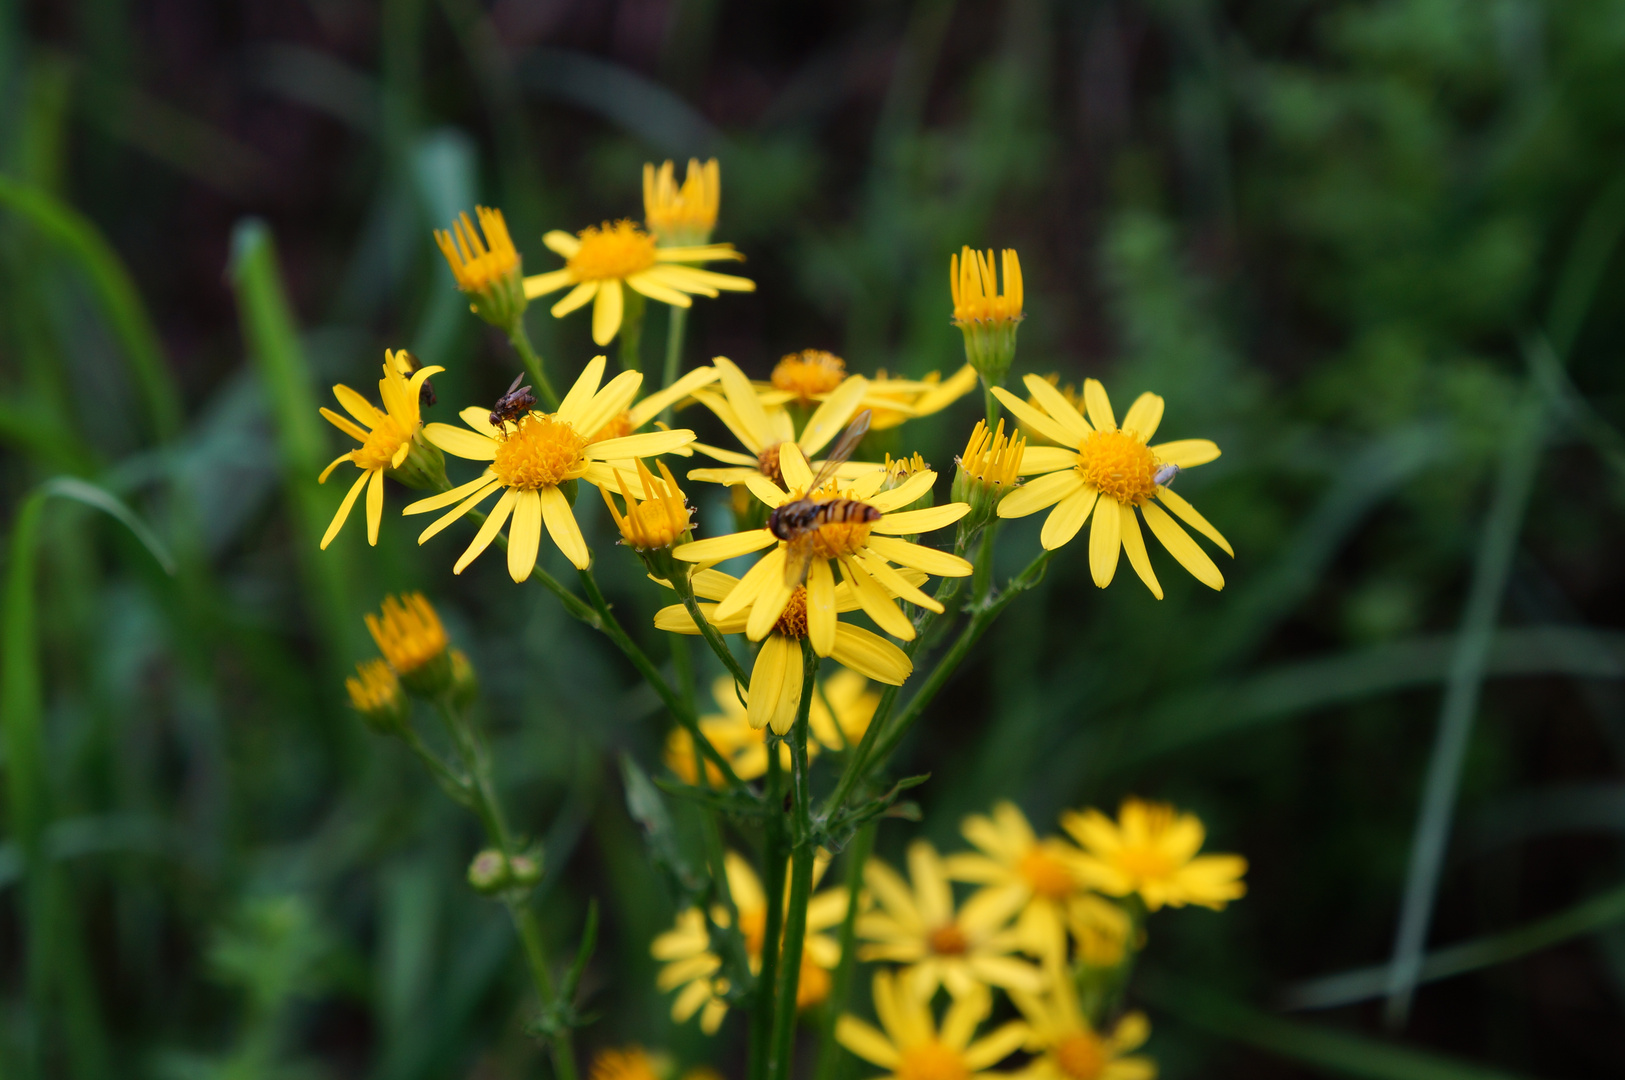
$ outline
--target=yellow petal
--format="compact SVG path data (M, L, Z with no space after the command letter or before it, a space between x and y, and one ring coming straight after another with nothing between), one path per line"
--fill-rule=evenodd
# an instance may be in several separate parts
M854 375L845 379L819 406L807 422L797 442L809 459L844 430L868 389L868 381L861 376Z
M318 480L318 484L324 484L327 479L336 467L345 462L352 460L351 452L345 452L337 457L325 467L319 475Z
M898 565L918 569L932 576L957 577L969 576L974 569L971 563L956 555L895 538L871 535L866 545L869 550Z
M831 657L843 666L868 678L889 685L901 685L912 672L912 662L904 652L893 643L868 630L845 623L838 623Z
M849 1015L842 1015L837 1022L835 1034L837 1041L856 1056L884 1069L895 1070L900 1064L902 1059L895 1047L878 1031L868 1024Z
M507 489L493 508L489 516L481 526L470 545L454 565L453 574L459 574L488 547L507 520L517 499L518 493L515 489Z
M534 568L538 553L541 530L541 503L536 491L526 490L519 493L514 509L507 554L507 562L510 575L516 583L526 581Z
M742 443L755 453L777 441L774 429L753 387L740 369L727 357L715 357L712 362L719 370L719 378L728 404L738 425L743 431L735 434L749 435L749 439L741 438Z
M1224 583L1222 575L1211 559L1169 515L1153 502L1147 502L1141 506L1141 511L1153 533L1168 551L1199 581L1216 590L1223 589Z
M1078 489L1059 502L1046 519L1041 532L1041 545L1047 550L1056 550L1073 539L1086 521L1097 500L1098 492L1094 489L1083 486L1080 479Z
M885 513L890 513L919 499L932 489L937 475L933 470L925 470L912 475L900 485L892 490L876 494L866 500L874 507ZM872 482L881 478L879 474L872 474L863 478Z
M1182 520L1212 541L1233 558L1234 553L1228 541L1187 501L1168 487L1159 487L1157 499Z
M885 589L898 598L940 614L944 611L943 605L923 592L883 559L875 556L853 556Z
M497 442L493 438L478 434L468 429L442 423L431 423L423 429L424 436L438 448L457 457L479 461L492 461L495 457Z
M1091 428L1084 418L1055 386L1037 375L1029 374L1024 379L1024 384L1033 398L1069 436L1068 444L1075 446L1090 434Z
M1090 420L1096 430L1111 431L1116 429L1116 423L1108 395L1100 381L1092 378L1084 380L1084 398Z
M777 539L764 528L697 541L677 547L672 554L679 560L698 563L714 563L753 552L777 543Z
M828 560L815 558L810 565L806 584L807 592L806 597L808 634L816 654L825 657L829 656L834 646L835 630L837 622L835 607L835 584Z
M414 515L434 511L452 504L497 481L488 471L476 479L447 491L417 501L407 506L403 511L403 515Z
M590 553L567 499L555 486L539 489L540 507L543 521L551 538L565 556L578 570L586 570L590 564Z
M1163 592L1151 565L1137 517L1132 507L1118 503L1121 519L1120 529L1123 547L1134 570L1157 599L1163 599Z
M421 545L460 518L495 491L503 486L495 477L486 475L477 482L483 484L461 503L435 521L420 533L417 542Z
M1123 422L1123 430L1135 436L1143 442L1148 442L1158 428L1163 415L1165 403L1162 396L1147 392L1141 394L1132 405Z
M549 312L556 318L562 318L580 308L595 298L599 292L600 282L593 280L579 283L564 297L553 305Z
M1025 401L1001 387L991 387L992 393L1015 417L1020 423L1047 440L1061 446L1077 447L1078 443L1061 423L1052 419L1045 413L1031 406Z
M579 251L581 244L580 239L571 233L560 230L549 230L542 238L543 244L552 251L567 259L572 257Z
M716 368L708 365L690 371L666 388L648 395L630 410L631 427L634 431L646 424L667 408L690 396L694 391L715 381L719 375ZM749 463L754 465L754 458Z
M1220 449L1212 440L1202 439L1185 439L1151 446L1150 449L1161 463L1178 465L1182 468L1191 468L1213 461L1221 455Z
M320 544L320 549L325 550L341 529L363 487L369 480L371 473L363 471L358 477L342 501Z
M658 273L643 272L631 275L625 279L625 284L641 294L658 302L677 307L687 308L692 306L692 301L689 295L662 282Z
M364 443L368 437L368 432L349 419L325 407L321 407L318 412L332 424L359 442Z
M623 371L610 380L576 415L565 418L582 434L595 433L611 420L627 409L635 398L643 380L642 372L632 371Z
M522 280L526 299L533 300L549 294L571 284L574 280L574 274L566 267L557 270L535 275L527 276Z
M384 472L380 469L370 473L371 481L367 495L368 545L376 546L383 508L384 496Z
M1024 517L1040 511L1086 489L1085 483L1077 473L1069 468L1063 471L1047 474L1026 483L1005 495L997 506L997 516L1006 519Z
M841 559L841 565L843 576L852 588L866 614L886 633L904 640L912 640L916 635L911 621L897 606L890 595L868 572L863 566L851 559Z
M771 581L776 583L775 590L781 585L784 574L784 548L780 545L757 562L741 579L734 589L719 605L717 614L719 618L727 618L744 610L747 606L751 606L754 614L754 603ZM775 619L782 611L773 615Z
M1032 475L1070 469L1077 465L1079 458L1074 450L1063 447L1037 446L1027 446L1023 452L1019 469L1020 475Z
M779 448L780 471L788 490L807 492L815 478L805 455L799 446L792 442L782 442Z
M950 503L944 505L916 510L889 513L872 526L872 532L884 535L906 535L927 532L945 527L957 521L970 511L970 506L965 503Z
M584 368L562 400L555 415L557 419L575 424L598 392L607 363L607 356L599 355L592 358Z
M624 300L621 281L615 279L607 279L601 282L595 301L592 319L592 334L594 342L601 347L606 346L614 339L621 326Z
M750 686L747 693L749 722L754 729L769 726L778 734L787 733L793 724L803 681L803 667L799 649L795 642L783 635L773 634L764 641L752 670Z
M1095 514L1089 542L1089 554L1092 577L1098 587L1106 588L1113 579L1121 550L1121 518L1114 500L1107 496L1101 496L1098 503L1101 512Z
M333 386L334 396L345 410L357 421L369 430L377 426L383 414L360 394L343 384Z

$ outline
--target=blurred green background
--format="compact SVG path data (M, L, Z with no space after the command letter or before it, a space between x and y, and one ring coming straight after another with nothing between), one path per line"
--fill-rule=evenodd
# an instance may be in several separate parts
M656 767L665 718L616 653L489 557L453 579L457 530L422 549L392 514L374 551L356 521L326 554L315 543L346 487L313 482L344 441L315 415L334 381L370 387L387 345L447 366L431 417L496 397L517 369L501 341L469 314L429 236L477 200L502 207L532 271L552 267L539 234L638 213L641 162L717 154L724 170L720 239L740 245L759 292L695 304L688 362L722 352L760 378L784 351L829 347L859 373L952 371L963 361L947 295L947 256L962 244L1019 249L1029 294L1016 371L1101 377L1122 405L1147 388L1167 397L1166 437L1214 437L1226 456L1180 482L1238 551L1222 594L1170 572L1159 604L1127 573L1097 592L1081 549L1058 557L1042 590L1019 601L905 745L900 771L930 771L921 824L887 822L879 851L893 857L917 834L952 846L961 815L1008 796L1045 828L1060 808L1156 796L1201 813L1214 848L1248 855L1250 895L1221 915L1198 909L1160 915L1131 998L1150 1010L1164 1076L1585 1077L1625 1073L1625 657L1618 550L1625 535L1625 304L1625 3L1617 0L1045 0L755 4L717 0L80 1L0 7L0 427L6 548L0 684L0 1075L73 1077L536 1076L546 1067L527 1036L523 972L503 912L462 883L478 832L398 746L370 736L343 703L342 675L370 650L359 616L392 590L423 588L480 670L503 788L518 826L548 845L542 915L562 955L591 895L605 910L582 1050L633 1040L739 1074L740 1023L712 1042L669 1022L646 945L674 914L624 806L617 755ZM1382 972L1334 985L1304 981L1389 962L1404 919L1432 956L1407 1023L1384 1025ZM652 591L591 510L589 531L623 620L660 656ZM585 316L554 321L538 306L528 325L567 380L593 352ZM902 436L944 470L981 408L975 396ZM173 575L122 525L84 506L111 491L150 526ZM1037 550L1035 518L1003 543L1013 570Z

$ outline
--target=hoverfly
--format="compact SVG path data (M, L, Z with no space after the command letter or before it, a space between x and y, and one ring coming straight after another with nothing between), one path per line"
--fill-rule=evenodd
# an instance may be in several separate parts
M492 425L500 429L504 428L507 423L516 423L524 414L535 406L537 401L529 386L520 387L523 374L516 376L508 389L496 402L490 414L489 420Z
M1167 464L1160 467L1153 476L1153 484L1160 487L1170 485L1181 470L1181 467L1175 464Z
M792 587L803 582L813 554L812 540L820 527L827 524L861 523L877 521L882 515L879 510L859 500L838 498L825 500L814 499L811 495L833 476L839 466L849 458L869 429L871 414L868 409L856 416L832 449L803 496L781 504L769 514L766 525L771 534L786 543L785 582Z

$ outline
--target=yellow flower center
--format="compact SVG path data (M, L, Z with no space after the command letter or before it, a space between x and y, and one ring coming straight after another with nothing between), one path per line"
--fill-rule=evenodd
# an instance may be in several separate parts
M384 413L380 417L362 445L351 452L351 460L364 471L389 468L400 447L411 440L415 431L393 415Z
M950 922L931 931L928 937L928 943L934 953L941 955L962 955L969 949L969 940L956 923Z
M588 442L568 423L549 415L531 413L521 418L515 427L499 438L492 467L499 480L508 487L523 490L531 490L554 486L585 473L586 460L582 452Z
M641 1047L633 1046L623 1049L607 1049L600 1052L594 1060L590 1072L590 1080L657 1080L657 1074L650 1056Z
M575 254L567 259L567 267L578 281L622 279L653 267L656 261L656 246L654 238L641 230L629 220L621 220L612 224L607 222L601 227L590 226L577 234L582 244Z
M1034 847L1019 861L1018 870L1036 894L1053 899L1065 898L1075 890L1075 883L1072 874L1062 862L1038 847Z
M391 596L384 598L379 615L368 613L365 617L366 624L380 650L392 668L401 676L408 675L441 656L447 648L448 639L436 612L421 593L412 593L398 598Z
M839 386L846 376L844 360L826 351L810 349L784 356L775 367L771 375L771 383L776 389L796 394L802 401L809 401L816 395L829 393Z
M1156 493L1154 478L1158 467L1157 458L1140 439L1121 430L1097 431L1090 432L1079 447L1079 461L1076 467L1084 481L1123 505L1140 505Z
M773 443L762 450L758 457L757 466L760 473L778 485L783 485L783 479L780 461L780 448L783 443Z
M628 436L633 433L632 417L629 410L623 410L603 425L587 442L594 443Z
M1079 1031L1066 1036L1054 1049L1054 1056L1062 1071L1073 1080L1096 1080L1104 1070L1108 1059L1100 1038L1091 1032Z
M798 585L792 592L791 596L775 625L774 631L787 637L799 640L807 635L807 615L806 588Z
M897 1080L968 1080L970 1073L960 1054L934 1040L902 1049L901 1058L896 1070Z
M1177 867L1173 859L1160 850L1148 847L1124 847L1114 854L1113 860L1123 871L1140 880L1156 880L1169 878Z

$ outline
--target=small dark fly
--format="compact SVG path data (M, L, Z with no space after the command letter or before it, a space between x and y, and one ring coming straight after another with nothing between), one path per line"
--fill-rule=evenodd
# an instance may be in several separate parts
M503 429L507 423L515 423L536 405L537 401L530 386L520 386L523 374L515 377L509 388L496 402L490 414L490 423L499 429Z

